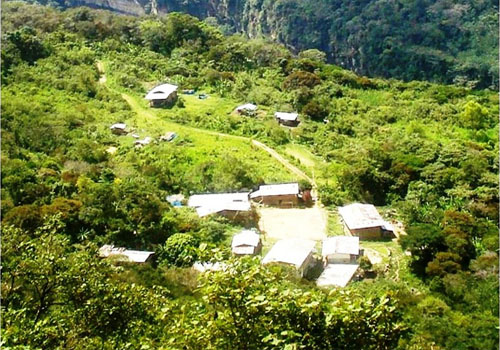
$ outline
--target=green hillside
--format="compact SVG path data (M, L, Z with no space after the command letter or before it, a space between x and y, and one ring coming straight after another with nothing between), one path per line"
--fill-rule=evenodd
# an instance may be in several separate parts
M193 15L212 24L219 25L227 33L241 33L250 38L269 38L285 45L295 53L312 48L322 50L329 62L371 77L383 77L410 80L424 80L448 84L453 83L471 87L498 89L498 2L475 0L422 0L400 1L371 0L367 1L335 0L160 0L117 0L113 1L95 0L40 0L35 3L48 4L62 8L80 6L109 9L121 13L140 15L162 15L173 12L181 12Z
M262 40L249 40L239 36L224 36L219 30L191 16L175 13L162 17L129 17L83 8L65 10L5 1L2 5L2 207L2 348L15 349L493 349L498 345L498 94L464 86L365 78L323 61L324 53L310 49L295 57L284 47ZM264 183L300 181L302 186L313 185L328 214L328 234L340 234L336 207L356 201L375 204L386 215L402 223L407 233L398 240L369 242L362 246L379 254L381 262L371 266L363 259L364 278L341 289L321 289L287 268L262 266L258 258L231 258L229 238L248 223L239 224L219 216L198 217L192 208L174 208L166 199L167 195L250 190ZM153 264L141 266L98 259L98 246L108 244L155 252L159 259ZM150 108L143 96L155 85L168 82L179 85L179 99L171 108ZM275 111L299 112L300 124L295 128L279 126L274 117ZM227 268L200 275L190 268L194 261L218 262ZM255 116L239 116L234 107L250 101L260 106ZM111 124L125 122L130 134L118 136L109 131ZM153 142L138 149L133 133L140 139L150 136ZM178 134L170 143L158 139L169 131ZM185 89L196 89L195 95L182 94ZM304 184L308 176L314 184Z

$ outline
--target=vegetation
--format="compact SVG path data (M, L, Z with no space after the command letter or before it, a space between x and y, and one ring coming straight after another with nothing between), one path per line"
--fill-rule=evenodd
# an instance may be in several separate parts
M11 2L3 3L2 70L2 347L15 349L152 348L181 349L494 349L498 343L498 96L492 92L463 86L364 78L324 62L324 53L308 50L295 57L281 46L234 36L224 37L218 30L189 16L175 13L162 17L128 17L82 8L59 11L52 8ZM388 252L381 265L363 266L379 273L376 278L355 282L343 290L321 290L281 268L262 267L258 259L229 259L227 239L241 227L221 217L200 218L189 208L173 208L164 198L170 194L251 189L261 183L296 180L294 175L250 140L257 139L289 155L315 179L321 201L332 210L329 225L340 234L333 206L353 201L366 201L385 207L404 223L407 233L399 242L375 242L370 247ZM209 95L204 101L190 94L170 109L149 109L142 97L151 86L168 81ZM158 263L142 268L98 259L97 246L108 244L158 252ZM151 144L136 149L131 135L112 135L109 125L125 121L131 133L155 138ZM301 125L293 129L278 126L272 115L276 110L300 112ZM224 269L197 276L189 267L195 260L223 262ZM260 105L255 117L236 116L234 108L245 101ZM157 140L169 130L179 134L171 143Z
M355 2L348 0L317 0L205 1L163 0L159 1L142 1L141 5L127 2L103 5L119 12L133 14L183 12L205 19L206 24L220 27L225 33L244 33L250 37L271 37L296 51L301 59L300 64L306 67L325 60L364 75L375 77L396 78L406 80L425 80L443 83L455 83L463 86L498 89L498 57L497 53L498 39L498 3L474 0L448 1L415 0L400 2L389 2L381 0L372 0L364 2ZM62 7L81 6L81 2L68 0L41 0L35 2ZM227 52L221 51L212 56L214 60L230 56ZM176 39L162 34L161 40L168 40L167 46L172 46ZM156 25L144 24L143 28L161 33ZM90 0L85 3L95 7L103 7L101 2ZM157 40L150 43L152 50L161 45ZM192 26L188 35L192 37L201 33L192 30ZM231 45L231 51L238 51L238 45ZM310 50L312 47L324 51Z

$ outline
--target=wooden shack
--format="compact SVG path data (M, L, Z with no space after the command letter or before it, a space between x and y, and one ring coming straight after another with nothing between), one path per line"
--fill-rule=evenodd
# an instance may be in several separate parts
M177 99L177 91L178 87L176 85L168 84L163 84L156 87L149 91L145 98L150 101L150 107L168 107L173 105Z

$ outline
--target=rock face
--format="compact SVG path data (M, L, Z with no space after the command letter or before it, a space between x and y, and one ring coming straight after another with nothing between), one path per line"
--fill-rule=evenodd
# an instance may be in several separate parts
M105 9L132 15L154 14L159 15L171 12L184 12L202 19L212 17L228 32L244 33L250 38L267 37L284 44L293 51L297 52L305 49L316 48L325 52L329 61L362 75L400 78L404 80L428 80L444 83L469 82L477 87L498 87L498 59L497 54L498 32L487 28L499 27L494 7L478 4L472 0L463 0L466 4L458 7L445 0L408 0L403 3L380 0L357 1L351 0L55 0L63 7L86 6Z

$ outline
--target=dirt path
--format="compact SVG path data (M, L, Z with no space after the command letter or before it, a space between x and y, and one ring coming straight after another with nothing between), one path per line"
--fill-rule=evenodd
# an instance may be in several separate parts
M182 125L183 128L211 135L249 141L254 145L265 151L269 154L291 172L300 178L309 181L313 187L313 195L315 194L317 186L315 181L297 167L292 164L282 156L278 152L261 142L247 137L233 135L186 126ZM135 112L139 114L145 115L150 118L157 118L157 116L151 111L142 107L133 97L125 93L121 93L121 95ZM97 61L97 68L101 75L99 81L100 84L105 84L107 80L105 73L104 65L102 61Z
M315 189L316 185L315 181L308 176L302 171L287 160L277 152L273 149L261 142L247 137L233 135L202 129L182 125L182 127L188 130L205 133L206 134L215 136L226 137L252 142L252 144L268 153L275 159L291 172L300 178L304 179L308 181L312 184ZM122 93L121 95L135 112L146 116L149 118L157 118L157 116L151 111L140 106L134 98L128 94Z
M273 149L263 143L256 140L252 140L252 143L257 146L269 153L269 154L282 164L290 171L299 177L308 181L315 187L316 187L315 181L298 168L292 164Z

